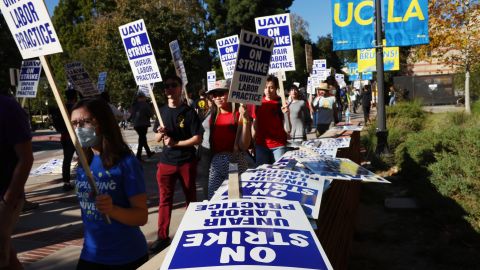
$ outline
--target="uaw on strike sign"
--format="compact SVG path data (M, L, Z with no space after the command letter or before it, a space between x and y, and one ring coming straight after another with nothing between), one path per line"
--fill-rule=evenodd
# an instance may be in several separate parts
M143 19L135 21L119 27L120 33L135 80L137 85L141 85L163 81L162 80L159 69L149 39L146 27Z
M274 40L268 37L259 35L248 31L242 30L240 34L240 44L234 73L229 93L228 100L230 102L260 105L263 94L267 76L269 72L269 67L271 59L272 51L274 44Z
M0 9L12 34L23 59L26 59L62 52L62 48L44 3L42 0L19 1L20 0L2 0L0 3Z
M333 269L299 203L281 201L271 202L264 200L228 200L219 202L207 202L191 203L187 210L160 269L204 269L228 270L297 269Z
M16 98L35 98L36 96L42 68L40 60L22 60L22 65L20 70L19 83L16 94Z

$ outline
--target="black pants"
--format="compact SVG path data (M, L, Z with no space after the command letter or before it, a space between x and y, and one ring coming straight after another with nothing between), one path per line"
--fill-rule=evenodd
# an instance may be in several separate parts
M316 131L316 136L317 138L321 136L323 134L330 128L330 124L317 124Z
M61 141L63 152L62 174L62 176L63 182L68 183L70 182L71 173L70 166L71 168L71 163L75 149L71 139L69 138L67 139L61 140Z
M369 122L370 109L371 109L370 105L366 106L364 105L362 106L363 110L364 118L364 122L366 125L368 121Z
M80 259L79 259L76 270L134 270L138 268L146 262L147 262L149 258L148 253L140 258L132 262L126 264L120 265L107 265L90 262Z
M141 158L142 150L144 147L148 156L149 154L150 156L151 152L150 149L147 143L147 139L146 136L148 128L148 126L136 126L138 127L134 127L134 128L138 135L139 136L138 141L138 147L136 156L140 159Z

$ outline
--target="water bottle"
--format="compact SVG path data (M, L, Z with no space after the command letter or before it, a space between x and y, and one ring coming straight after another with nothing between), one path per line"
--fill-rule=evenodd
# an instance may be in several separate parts
M351 124L350 123L350 112L348 108L347 108L345 112L346 122L347 125Z

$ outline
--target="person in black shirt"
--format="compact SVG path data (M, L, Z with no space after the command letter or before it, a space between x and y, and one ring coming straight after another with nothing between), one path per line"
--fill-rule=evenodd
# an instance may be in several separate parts
M203 131L201 124L196 112L190 107L181 102L182 86L182 80L176 76L168 76L165 81L165 93L168 103L159 109L164 125L158 128L154 127L157 132L155 137L158 142L163 141L164 148L160 155L160 160L157 166L157 181L159 188L158 233L158 238L150 247L150 253L156 253L162 250L169 245L170 241L169 234L169 230L175 185L177 178L181 180L182 187L185 194L187 207L190 202L196 201L196 187L195 183L196 169L196 150L194 146L201 143Z
M137 92L137 101L132 107L131 117L133 122L134 128L138 135L139 136L138 141L138 146L136 155L138 160L143 161L141 156L143 148L145 148L148 159L155 153L151 151L148 145L146 136L148 129L150 126L150 118L154 115L149 105L146 101L146 96L141 92Z
M371 108L372 94L370 85L365 85L363 88L361 95L362 105L363 112L364 116L364 121L365 125L370 122L369 120L370 110Z

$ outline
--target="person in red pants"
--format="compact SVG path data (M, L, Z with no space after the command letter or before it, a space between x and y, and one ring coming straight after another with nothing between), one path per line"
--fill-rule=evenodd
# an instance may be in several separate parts
M150 246L150 253L158 253L170 244L169 230L175 185L177 179L181 180L182 187L186 198L186 204L196 201L196 187L195 183L196 169L196 150L194 146L200 144L202 140L203 129L196 112L190 107L181 101L182 87L182 82L180 78L176 76L170 76L165 79L164 88L165 94L168 104L160 108L160 113L165 126L156 128L157 132L155 137L158 142L163 141L164 148L160 156L160 160L157 166L157 178L159 193L158 239Z

